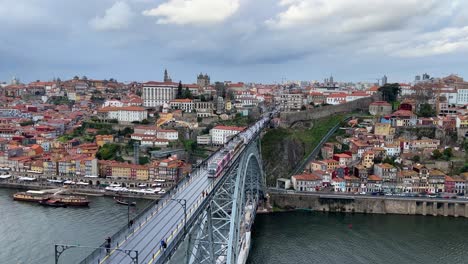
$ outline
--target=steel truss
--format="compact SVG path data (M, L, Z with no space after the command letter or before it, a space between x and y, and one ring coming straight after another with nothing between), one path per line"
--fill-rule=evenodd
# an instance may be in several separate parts
M265 187L265 179L263 171L258 138L250 143L246 148L239 159L233 164L226 175L221 179L205 207L203 211L200 213L188 235L188 246L186 258L186 264L198 263L203 264L207 263L214 264L224 263L231 264L237 263L238 257L242 244L241 239L247 226L250 227L253 217L245 221L246 207L251 206L255 212L259 199L263 198Z

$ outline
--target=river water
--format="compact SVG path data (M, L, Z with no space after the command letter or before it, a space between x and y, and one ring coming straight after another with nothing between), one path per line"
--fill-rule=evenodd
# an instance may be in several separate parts
M355 264L362 263L391 264L395 263L402 264L435 263L439 264L452 263L468 263L468 219L462 218L419 216L349 214L295 211L297 212L278 213L267 215L257 215L254 227L252 248L247 264L261 264L265 263L284 264L297 264L326 263Z
M438 263L468 263L468 219L463 218L384 215L340 214L298 211L293 212L258 215L254 227L252 247L247 264L262 264L266 263L283 264L336 263L350 264L361 263L398 264ZM54 263L54 244L74 244L95 247L103 243L105 238L127 224L127 207L115 203L110 197L92 197L90 208L55 208L43 207L35 204L13 201L11 197L15 190L0 189L0 264L43 264ZM70 249L61 256L59 263L72 264L85 257L91 249ZM150 201L137 201L137 207L130 213L135 214Z
M88 208L59 208L45 207L32 203L13 201L12 196L16 190L0 189L0 264L43 264L54 263L54 244L70 244L94 247L101 245L106 237L111 235L127 224L127 207L115 203L111 197L90 197L91 203ZM67 250L60 258L59 263L70 264L84 258L92 249L75 248ZM130 213L134 215L148 204L148 200L138 200L136 208L131 206Z

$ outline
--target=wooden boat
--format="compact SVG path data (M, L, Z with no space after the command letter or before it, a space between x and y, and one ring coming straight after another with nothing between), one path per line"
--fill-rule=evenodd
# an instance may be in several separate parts
M44 206L57 207L66 207L68 206L64 203L54 199L49 199L47 200L39 201L39 204Z
M49 199L49 195L46 194L46 193L39 191L29 191L25 192L20 192L16 193L13 195L13 199L17 201L36 202L44 201L48 199Z
M114 199L118 205L119 204L124 205L128 206L128 205L132 206L136 206L136 202L131 202L130 204L127 202L114 197Z
M55 196L54 199L68 206L88 206L90 202L86 197L78 196Z

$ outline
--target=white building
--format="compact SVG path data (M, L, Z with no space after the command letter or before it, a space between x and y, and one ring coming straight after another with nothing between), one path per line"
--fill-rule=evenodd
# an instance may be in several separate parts
M321 177L315 174L311 173L303 173L305 174L295 175L291 177L291 181L294 189L297 191L301 191L314 192L318 190L322 185L322 181Z
M176 130L170 130L162 129L158 129L157 132L156 137L159 139L164 139L170 141L174 141L178 140L178 131Z
M212 143L214 144L221 145L226 143L230 138L231 137L237 134L245 129L244 127L226 126L217 126L210 130L210 134L212 138Z
M279 99L280 101L280 106L281 110L286 111L295 111L300 110L304 102L303 103L304 95L301 93L291 93L289 94L281 94Z
M106 100L103 105L103 107L123 107L124 105L121 101L113 99L111 100Z
M464 105L468 104L468 88L458 88L457 91L457 105Z
M105 107L98 110L98 114L99 113L108 119L116 119L120 122L131 122L138 121L140 122L148 117L148 113L146 109L142 107L133 106L130 106L126 107Z
M197 144L200 145L210 145L211 143L211 136L209 135L201 135L197 136Z
M192 112L194 108L194 105L193 100L189 99L175 99L170 101L170 105L172 109L179 109L184 111L185 112Z
M171 82L148 82L143 84L142 94L143 104L146 107L156 107L161 106L166 103L168 104L170 101L175 99L177 94L177 90L178 84Z

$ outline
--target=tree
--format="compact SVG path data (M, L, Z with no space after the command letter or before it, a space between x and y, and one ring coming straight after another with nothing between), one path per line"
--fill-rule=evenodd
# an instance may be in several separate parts
M188 87L186 87L183 93L183 97L181 98L188 99L192 99L193 97L191 92Z
M432 152L432 157L435 159L440 159L442 157L442 153L437 149Z
M452 148L446 148L446 150L445 148L443 152L442 152L444 159L448 161L449 160L453 157L453 152Z
M145 124L145 125L150 123L147 119L143 119L141 122L141 124Z
M306 110L306 106L304 105L302 105L301 108L302 112L304 110Z
M382 96L384 100L389 102L393 102L397 101L397 98L401 91L400 85L398 83L394 83L392 84L385 84L385 85L380 87L379 90L382 94Z
M427 103L423 103L425 104L421 104L420 107L418 114L419 117L434 117L436 116L436 112L435 109L433 109L431 105Z
M181 99L183 96L183 89L181 81L180 80L178 86L177 90L176 99Z
M416 155L412 158L413 162L417 162L415 163L420 162L420 156L418 155Z

